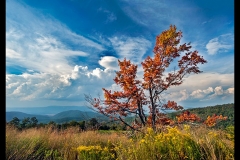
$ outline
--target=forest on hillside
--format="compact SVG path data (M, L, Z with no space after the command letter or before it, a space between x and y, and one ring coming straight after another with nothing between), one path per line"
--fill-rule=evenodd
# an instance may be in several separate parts
M206 119L208 116L212 116L213 114L225 116L227 117L227 120L221 121L216 124L215 128L221 128L221 129L225 128L230 125L234 125L234 103L227 103L229 104L224 104L212 106L210 106L198 108L186 109L189 111L197 115L202 119ZM175 112L169 113L169 117L171 117L173 119L182 111L179 111Z

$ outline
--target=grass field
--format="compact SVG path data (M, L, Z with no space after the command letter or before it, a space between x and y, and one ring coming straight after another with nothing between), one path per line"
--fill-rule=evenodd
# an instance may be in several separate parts
M139 132L134 133L118 131L88 131L80 132L78 128L73 127L60 131L57 130L50 127L40 128L32 128L20 131L13 127L6 125L6 148L5 152L6 156L6 160L234 160L234 129L233 125L224 130L211 129L203 126L195 126L185 125L170 127L166 127L162 130L156 133L150 128L146 128Z

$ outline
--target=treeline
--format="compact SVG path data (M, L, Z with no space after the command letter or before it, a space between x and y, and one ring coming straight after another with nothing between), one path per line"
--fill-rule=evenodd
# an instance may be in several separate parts
M211 116L215 114L218 115L226 116L227 118L227 120L221 121L213 127L223 129L231 125L234 125L234 103L227 103L229 104L224 104L220 105L210 106L198 108L186 109L189 111L197 115L202 119L207 119L208 116ZM170 118L174 119L181 111L176 111L178 112L173 112L168 114Z
M54 121L51 121L47 123L38 123L38 121L36 117L28 117L21 120L19 118L15 117L10 121L5 124L13 126L20 130L32 128L48 127L50 126L54 129L62 130L71 127L79 127L80 132L81 131L88 130L126 130L126 126L114 121L101 121L96 118L92 118L88 120L78 121L74 120L67 122L62 123L58 123Z
M53 121L51 121L47 123L38 123L38 121L36 117L28 117L21 120L16 117L15 117L10 121L5 123L12 125L21 130L24 129L35 127L43 127L51 125L51 126L56 128L59 129L65 129L69 127L79 127L79 130L126 130L126 126L121 123L114 121L103 121L99 119L95 118L90 118L89 120L85 120L79 121L75 120L67 121L69 122L60 123ZM224 104L220 105L210 106L200 108L196 108L188 109L187 110L194 114L195 114L204 120L209 116L211 116L215 114L218 115L226 116L228 120L221 121L217 123L214 127L215 128L224 129L228 127L229 126L234 126L234 106L233 102L228 104ZM168 117L174 120L178 114L179 115L182 111L176 111L178 112L173 112L168 114ZM133 121L135 117L127 117L128 121Z

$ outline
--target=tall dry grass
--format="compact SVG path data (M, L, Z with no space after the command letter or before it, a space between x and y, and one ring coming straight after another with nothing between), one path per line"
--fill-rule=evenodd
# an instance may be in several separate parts
M106 132L91 131L79 132L79 128L69 128L65 130L59 131L50 127L44 128L33 128L21 131L18 130L10 126L6 126L6 160L56 160L54 159L62 160L111 160L162 160L176 160L180 159L199 160L230 160L234 159L234 139L232 139L226 131L211 129L201 126L196 127L187 125L182 125L177 127L167 127L161 132L156 133L150 128L145 128L142 133L137 132L129 137L123 132Z
M126 137L122 135L117 133L105 134L101 134L96 131L79 132L79 128L75 127L72 127L62 131L59 131L51 127L45 128L38 128L40 129L33 128L20 131L15 128L10 126L6 126L6 159L22 160L27 159L25 160L48 159L65 159L69 160L74 159L78 156L77 150L76 149L80 146L92 146L99 145L103 146L108 144L109 142L114 143L127 141Z

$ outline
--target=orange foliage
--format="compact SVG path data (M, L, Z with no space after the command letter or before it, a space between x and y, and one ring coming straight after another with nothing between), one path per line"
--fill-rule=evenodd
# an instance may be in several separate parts
M185 121L192 122L200 122L201 120L196 114L192 114L188 111L184 111L184 112L176 117L178 122L178 123L187 122ZM203 124L207 125L209 127L215 126L218 121L223 120L227 120L227 117L225 117L221 115L219 115L213 114L212 116L208 116L206 120L202 122L204 123Z
M195 114L193 114L188 111L184 111L184 112L176 117L178 122L178 123L187 122L185 121L189 122L193 122L198 121L198 123L201 119Z
M179 110L183 109L183 107L179 105L177 105L177 103L173 101L168 101L168 103L163 105L162 108L164 109L168 109Z
M224 118L222 115L217 115L215 114L211 116L208 116L206 120L204 121L204 125L205 124L209 127L215 126L217 122L217 121L222 120L227 120L227 119L226 115Z
M159 126L164 125L172 125L176 123L165 115L167 114L159 113L157 113L156 116L157 117L156 120L156 125L161 125ZM151 126L152 124L152 115L149 115L147 120L147 124Z

